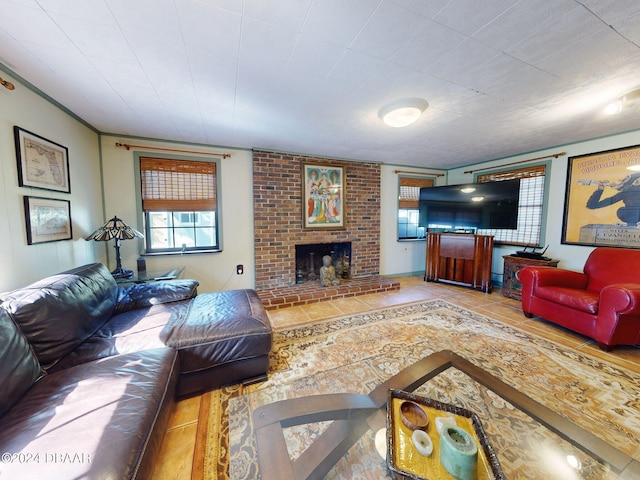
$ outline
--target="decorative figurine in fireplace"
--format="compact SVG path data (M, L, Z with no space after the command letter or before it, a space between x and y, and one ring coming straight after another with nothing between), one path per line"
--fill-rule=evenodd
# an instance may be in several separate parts
M339 279L336 274L335 268L332 264L332 258L329 254L322 257L323 266L320 269L320 281L323 286L329 286L338 285L341 283Z

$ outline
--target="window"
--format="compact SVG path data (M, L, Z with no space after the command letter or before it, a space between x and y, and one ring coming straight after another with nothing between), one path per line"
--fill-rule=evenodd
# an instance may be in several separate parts
M398 221L397 225L398 239L403 240L425 238L425 228L419 225L419 204L420 188L434 186L434 180L430 179L406 177L399 177L399 198Z
M398 220L398 238L403 239L410 239L425 238L425 228L419 226L419 211L416 209L399 209Z
M486 230L478 230L479 234L493 235L497 243L528 246L540 246L541 243L546 164L524 168L482 175L477 176L477 182L497 181L521 178L520 199L518 211L517 230L502 230L498 229Z
M164 158L140 157L140 171L142 210L144 222L146 253L201 251L220 251L218 236L219 231L217 197L217 163L213 161L199 161Z

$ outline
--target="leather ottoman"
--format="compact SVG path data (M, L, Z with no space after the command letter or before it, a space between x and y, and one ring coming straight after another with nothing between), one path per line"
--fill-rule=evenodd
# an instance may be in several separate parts
M235 383L249 383L266 379L272 342L272 328L265 309L256 292L250 289L202 293L193 299L188 310L184 314L169 321L160 336L166 345L179 351L181 371L177 393L179 397Z

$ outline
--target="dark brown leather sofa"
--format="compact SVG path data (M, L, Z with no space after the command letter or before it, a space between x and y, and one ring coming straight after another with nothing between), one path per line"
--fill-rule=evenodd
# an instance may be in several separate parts
M192 279L118 286L103 264L90 264L50 277L8 294L0 299L0 389L0 478L69 479L125 479L150 477L175 397L266 376L271 340L271 329L267 315L254 290L242 290L197 294L198 283Z

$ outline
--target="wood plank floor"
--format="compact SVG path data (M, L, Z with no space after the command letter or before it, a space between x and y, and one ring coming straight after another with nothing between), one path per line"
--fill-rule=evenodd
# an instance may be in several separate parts
M287 308L268 312L274 329L282 329L322 321L330 318L369 311L422 300L441 299L537 334L572 348L598 356L627 369L640 373L640 347L617 347L611 352L602 352L591 340L538 318L527 319L522 313L519 301L503 297L497 288L490 295L465 288L439 283L426 283L421 276L393 278L401 283L401 290ZM182 480L203 478L203 472L194 471L193 460L203 456L204 422L197 422L202 410L206 409L205 396L196 396L178 402L169 423L153 478Z

